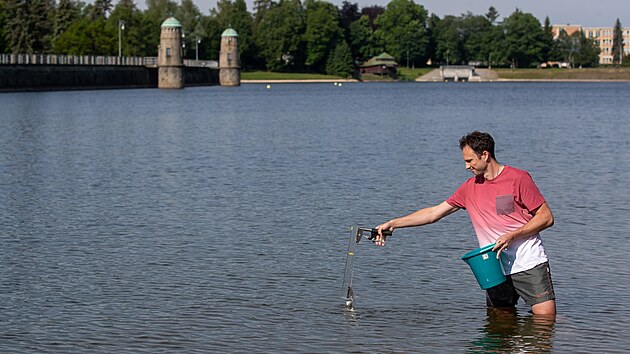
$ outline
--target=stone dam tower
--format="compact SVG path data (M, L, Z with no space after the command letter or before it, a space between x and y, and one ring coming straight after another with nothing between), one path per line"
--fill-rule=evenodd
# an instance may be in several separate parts
M158 88L167 88L180 89L184 87L184 73L183 58L182 35L182 26L180 22L173 17L169 17L162 23L161 27L160 44L158 54Z
M238 35L234 29L228 28L223 33L221 37L221 44L219 62L219 80L221 86L240 86L240 63L239 56Z

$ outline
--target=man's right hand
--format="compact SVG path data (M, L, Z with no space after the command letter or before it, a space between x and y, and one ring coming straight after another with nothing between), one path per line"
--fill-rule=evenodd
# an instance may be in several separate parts
M385 241L387 236L383 234L383 230L392 231L394 230L394 227L392 221L388 221L388 222L382 224L376 227L378 231L378 235L374 243L378 246L385 246Z

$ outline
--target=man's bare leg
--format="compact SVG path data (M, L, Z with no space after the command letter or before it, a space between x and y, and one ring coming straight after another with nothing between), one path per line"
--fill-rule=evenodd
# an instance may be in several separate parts
M538 315L556 316L556 307L555 300L549 300L544 302L543 302L532 306L532 310L533 314Z

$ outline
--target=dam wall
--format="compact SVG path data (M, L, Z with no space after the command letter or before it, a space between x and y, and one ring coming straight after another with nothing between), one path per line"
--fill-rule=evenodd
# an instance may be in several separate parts
M39 91L62 90L107 89L140 88L158 88L158 67L113 65L44 65L22 64L10 64L8 65L0 65L0 92ZM206 86L219 84L218 70L206 67L185 67L185 86Z

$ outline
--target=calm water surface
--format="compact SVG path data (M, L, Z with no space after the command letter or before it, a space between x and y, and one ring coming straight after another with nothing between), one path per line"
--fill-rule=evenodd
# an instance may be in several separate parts
M208 87L179 90L127 90L1 94L0 103L0 352L379 352L622 352L630 348L630 246L628 242L630 179L630 83L586 83L402 84L317 84L247 85L237 88ZM460 136L475 129L489 131L496 137L498 161L530 171L556 215L556 226L542 233L554 275L559 315L554 324L534 319L522 303L515 315L487 313L483 294L460 256L478 246L466 212L459 212L432 226L397 231L382 249L365 242L359 244L354 281L357 298L355 311L346 311L340 294L350 225L370 226L445 200L468 176L456 142Z

